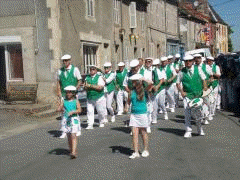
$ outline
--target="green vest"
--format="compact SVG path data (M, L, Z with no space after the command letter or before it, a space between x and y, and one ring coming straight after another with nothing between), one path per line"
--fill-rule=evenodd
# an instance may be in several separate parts
M208 74L206 67L207 67L206 64L202 64L202 69L204 73L206 76L206 80L209 80L210 76L210 74Z
M124 68L123 72L120 72L118 69L116 72L116 83L122 91L123 90L125 89L123 85L123 82L127 73L128 72L126 68Z
M64 111L64 116L66 119L70 116L68 114L72 111L76 111L77 109L77 100L75 99L70 101L66 99L64 99L64 107L65 113ZM77 115L78 114L73 114L72 117L76 117Z
M102 91L97 91L92 89L88 89L87 92L87 98L90 100L96 100L100 98L104 95L104 89L100 90ZM100 76L97 73L93 78L89 75L86 76L86 82L91 85L96 85L98 84L98 80Z
M72 64L71 70L70 68L69 72L67 72L67 76L65 76L65 72L68 71L64 68L66 67L62 67L60 71L61 71L59 78L60 78L60 83L62 96L64 97L66 94L64 90L64 88L71 85L73 86L77 86L78 82L78 80L75 76L74 78L74 67Z
M212 83L212 85L213 89L218 86L219 82L218 80L214 80ZM213 64L212 68L213 74L216 74L217 70L217 65L215 64Z
M144 77L144 73L145 69L146 68L142 67L139 72L139 74L143 75Z
M169 64L166 66L166 71L165 69L166 72L166 77L168 81L172 76L172 71ZM170 86L172 83L165 82L164 85L166 86ZM163 69L165 68L163 68L161 66L160 70Z
M133 88L132 80L129 79L132 75L134 75L131 71L127 73L128 78L128 87L131 91Z
M158 75L156 67L153 71L153 80L154 86L158 85L160 81ZM157 92L155 92L155 94L159 93L159 92L166 87L164 86L166 85L162 84L161 85Z
M194 74L190 78L189 71L187 68L183 68L182 71L183 76L182 78L183 90L187 93L187 97L190 99L198 98L202 96L203 90L203 80L202 80L198 70L198 67L196 66L194 66Z
M115 80L112 80L110 83L106 84L107 92L109 93L115 90ZM110 73L104 75L106 79L110 77L109 76L114 72L110 72Z

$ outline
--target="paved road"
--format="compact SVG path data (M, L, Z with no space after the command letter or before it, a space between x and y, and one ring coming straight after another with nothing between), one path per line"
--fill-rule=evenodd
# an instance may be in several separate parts
M240 164L239 151L240 147L239 134L239 126L226 116L218 113L214 120L211 124L204 127L206 136L202 137L195 134L191 139L184 139L183 109L179 108L175 114L171 114L169 122L162 120L160 115L158 123L152 127L152 132L150 136L150 156L147 158L142 158L131 160L128 157L131 152L131 136L129 136L129 129L124 126L123 121L128 119L127 115L117 117L117 122L108 124L103 128L97 128L88 131L83 129L79 141L78 147L79 157L75 160L70 160L68 154L67 140L56 138L58 132L59 122L54 120L40 124L35 121L37 125L30 129L31 122L29 128L26 132L15 133L16 135L0 140L0 180L20 179L24 180L39 179L215 179L240 179L240 174L239 170ZM195 133L197 128L194 128Z

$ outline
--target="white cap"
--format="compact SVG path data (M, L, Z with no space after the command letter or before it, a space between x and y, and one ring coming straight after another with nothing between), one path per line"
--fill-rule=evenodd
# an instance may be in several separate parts
M170 55L166 58L171 59L174 57L171 55Z
M168 58L166 57L161 57L161 62L164 61L168 60Z
M111 67L111 65L112 67L111 62L106 62L104 65L104 67Z
M204 57L202 57L202 61L206 61L206 58Z
M67 60L71 59L71 55L67 54L66 54L60 58L62 59L60 60Z
M132 60L130 63L130 67L135 67L139 65L139 61L136 59Z
M193 57L202 57L202 55L200 54L194 54Z
M75 86L68 86L63 89L66 91L76 91L77 90Z
M95 65L88 65L89 68L93 67L97 68L97 66Z
M209 59L213 61L214 61L214 58L211 56L209 56L205 59Z
M144 59L146 60L144 61L149 60L153 61L153 58L149 57Z
M153 62L153 65L157 65L160 64L160 60L159 59L155 59Z
M176 58L180 58L181 57L180 54L176 54L175 57Z
M136 75L133 75L128 79L133 80L138 80L144 77L140 74L134 74Z
M185 61L189 60L193 60L195 58L191 55L188 55L184 57L183 60Z
M125 66L124 62L120 62L119 64L118 62L118 66Z

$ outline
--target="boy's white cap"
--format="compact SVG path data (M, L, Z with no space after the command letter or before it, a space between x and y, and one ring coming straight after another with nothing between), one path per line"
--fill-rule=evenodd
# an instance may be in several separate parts
M193 60L195 58L191 55L188 55L184 57L183 60L185 61L189 60Z
M75 86L68 86L63 89L66 91L76 91L77 90Z
M95 65L88 65L89 68L93 67L97 68L97 66Z
M174 57L171 55L170 55L166 58L171 59Z
M144 59L146 60L144 61L149 61L147 60L153 61L153 58L149 57Z
M139 65L139 61L136 59L132 60L130 63L130 67L135 67Z
M166 57L161 57L161 62L164 61L168 60L168 58Z
M176 54L175 57L176 58L180 58L181 57L180 54Z
M209 56L205 59L209 59L213 61L214 61L214 58L211 56Z
M111 62L106 62L104 65L104 67L111 67L111 65L112 67Z
M202 55L200 54L194 54L193 57L202 57Z
M119 64L118 62L118 66L125 66L125 63L124 62L120 62Z
M62 56L61 59L62 60L66 60L71 59L71 55L67 54L66 54Z
M159 59L155 59L153 62L153 65L157 65L160 64L160 60Z
M144 77L140 74L134 74L136 75L133 75L128 79L133 80L138 80Z

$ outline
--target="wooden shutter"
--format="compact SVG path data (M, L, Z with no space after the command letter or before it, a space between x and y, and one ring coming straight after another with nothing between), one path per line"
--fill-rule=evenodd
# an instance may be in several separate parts
M137 27L136 14L136 2L131 2L129 8L130 23L130 28L136 28Z

